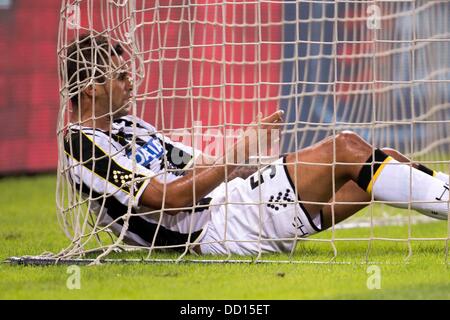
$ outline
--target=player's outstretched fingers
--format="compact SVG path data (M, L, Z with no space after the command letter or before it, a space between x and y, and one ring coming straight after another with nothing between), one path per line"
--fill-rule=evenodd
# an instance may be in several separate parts
M277 123L282 121L283 119L284 111L282 110L277 110L277 111L273 113L267 117L261 119L261 123L265 124L266 123L270 124L271 123Z

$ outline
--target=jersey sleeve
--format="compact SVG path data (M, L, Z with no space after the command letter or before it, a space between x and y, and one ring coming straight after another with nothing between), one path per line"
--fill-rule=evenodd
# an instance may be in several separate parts
M71 175L77 186L82 189L83 193L91 194L90 197L107 197L111 196L124 205L128 205L130 200L133 207L138 208L140 199L151 178L155 176L155 173L128 158L120 148L117 148L108 135L104 133L94 132L92 134L84 132L80 130L71 134L65 142L65 151L69 162Z
M197 158L202 155L202 151L201 151L192 147L179 142L174 141L167 136L157 132L156 128L144 120L137 117L131 115L127 115L119 119L118 121L126 121L129 123L136 123L136 125L142 128L145 128L150 135L155 135L166 150L166 154L167 160L171 165L172 167L177 168L181 170L185 170L191 167Z
M164 146L167 152L166 153L167 160L178 168L182 170L188 169L192 167L195 161L202 153L201 151L190 146L188 146L180 142L174 142L168 137L158 133L158 138Z

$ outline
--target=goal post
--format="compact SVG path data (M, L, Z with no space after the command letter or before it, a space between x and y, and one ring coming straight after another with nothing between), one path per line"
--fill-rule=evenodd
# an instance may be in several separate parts
M125 61L130 70L133 89L130 106L130 113L152 124L158 132L203 151L208 147L218 153L218 148L208 145L218 137L204 134L213 128L216 135L225 134L226 130L244 129L261 114L267 115L279 108L285 111L279 153L292 152L309 146L343 130L353 130L375 146L395 148L409 157L439 171L450 172L450 21L450 3L446 0L310 0L284 1L272 0L244 1L202 0L196 1L174 0L62 0L58 46L58 57L60 76L60 110L58 121L59 164L56 198L59 222L71 242L67 248L53 257L59 259L87 257L100 259L115 257L120 260L128 249L143 249L147 259L178 261L189 259L187 245L178 247L178 253L160 256L158 252L165 248L155 242L144 248L124 242L131 217L135 212L130 204L123 215L114 219L92 213L96 206L104 206L110 194L77 188L69 172L75 165L68 160L64 146L74 110L71 100L96 79L93 75L105 66L100 63L86 66L91 77L71 83L67 76L68 49L73 40L78 41L83 34L102 35L111 43L119 43L123 49ZM386 240L412 242L411 224L431 221L410 210L398 215L385 210L383 205L371 205L369 210L340 225L333 226L329 237L298 239L320 243L331 244L333 257L340 256L335 244L339 240L370 241L377 239L372 231L365 237L336 238L335 233L340 228L373 228L378 225L405 224L408 228L403 239ZM309 261L299 249L279 261ZM449 226L441 234L424 240L449 240ZM215 257L200 257L208 261L234 261L235 257L228 256L223 259ZM262 261L266 256L259 255L256 260ZM190 234L186 243L194 241ZM93 168L98 158L92 158ZM135 145L130 152L135 155ZM133 179L139 175L133 171Z

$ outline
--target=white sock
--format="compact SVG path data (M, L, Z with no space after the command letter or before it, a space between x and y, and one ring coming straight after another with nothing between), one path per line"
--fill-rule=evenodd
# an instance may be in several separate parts
M442 181L447 184L450 183L450 179L449 175L442 172L435 172L435 173L434 177Z
M375 199L383 201L395 202L389 205L402 208L408 208L410 203L412 208L428 216L435 218L444 220L448 219L449 207L449 191L448 176L446 176L446 182L443 182L443 175L439 178L431 176L408 165L402 164L392 158L388 158L384 166L380 167L374 177L373 187L371 189ZM396 202L404 202L402 203L394 203Z

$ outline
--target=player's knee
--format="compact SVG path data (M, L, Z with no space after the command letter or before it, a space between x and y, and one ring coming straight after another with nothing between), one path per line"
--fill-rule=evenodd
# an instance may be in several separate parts
M359 135L354 132L349 130L347 130L340 132L336 137L336 146L342 150L352 149L366 143Z
M394 158L395 159L399 157L400 153L394 149L386 147L381 149L384 153Z

